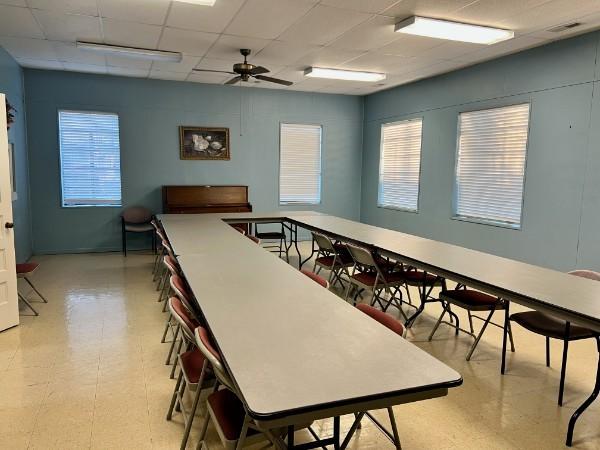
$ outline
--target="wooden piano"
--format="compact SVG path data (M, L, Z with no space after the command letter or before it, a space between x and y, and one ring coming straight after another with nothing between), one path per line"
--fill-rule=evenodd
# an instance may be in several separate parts
M252 211L252 207L248 200L248 186L223 185L217 186L162 186L163 206L163 213L172 213L176 214L197 213L244 212L248 212Z

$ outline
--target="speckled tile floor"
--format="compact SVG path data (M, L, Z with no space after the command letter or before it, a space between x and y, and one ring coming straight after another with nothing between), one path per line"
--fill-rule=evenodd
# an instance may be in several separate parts
M165 317L156 301L157 294L151 281L152 256L148 253L132 253L126 258L116 253L42 256L34 258L41 264L33 280L49 300L48 304L36 303L40 317L21 316L21 326L0 333L0 449L178 449L183 429L180 415L170 422L164 420L174 383L168 376L170 368L164 364L166 345L159 342ZM456 339L449 328L441 328L433 342L427 342L427 337L439 310L437 305L428 305L427 314L417 321L407 338L459 371L465 377L463 386L451 390L447 397L394 407L404 449L563 449L567 422L574 410L592 390L597 359L594 341L571 344L564 407L556 406L561 344L554 341L552 348L552 368L545 368L543 339L514 326L517 351L508 358L508 372L504 377L499 374L501 330L490 327L470 363L463 360L472 340L463 334ZM600 449L600 404L599 400L581 419L576 430L574 449ZM371 423L366 421L349 448L380 449L393 448ZM217 434L210 428L207 441L210 448L221 448ZM331 421L321 421L314 426L319 433L331 432ZM189 448L195 448L199 419L190 438ZM342 421L343 430L352 423L349 417ZM386 415L377 413L386 422Z

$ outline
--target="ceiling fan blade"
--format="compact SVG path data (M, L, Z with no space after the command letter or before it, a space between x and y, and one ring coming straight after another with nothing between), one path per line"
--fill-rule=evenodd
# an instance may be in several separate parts
M224 83L225 85L229 85L234 84L241 80L243 78L240 76L238 76L231 79Z
M262 66L258 66L256 67L255 67L250 71L252 75L257 75L267 73L270 71L268 69Z
M193 71L198 72L202 72L219 73L223 73L235 75L236 74L235 72L216 70L202 69L198 69L194 68Z
M293 85L293 82L288 81L280 79L269 77L261 75L256 75L255 78L264 81L270 82L287 86L289 86Z

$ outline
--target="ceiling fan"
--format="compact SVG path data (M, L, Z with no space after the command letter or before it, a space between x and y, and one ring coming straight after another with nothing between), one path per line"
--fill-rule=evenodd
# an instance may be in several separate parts
M223 84L227 85L234 84L240 81L248 82L251 77L264 81L270 82L287 86L294 84L292 82L262 75L262 74L270 72L267 68L260 66L256 66L247 62L247 57L251 54L251 49L240 49L240 53L244 56L244 63L238 63L233 65L233 71L227 71L203 69L193 69L194 71L199 72L226 73L226 74L237 75Z

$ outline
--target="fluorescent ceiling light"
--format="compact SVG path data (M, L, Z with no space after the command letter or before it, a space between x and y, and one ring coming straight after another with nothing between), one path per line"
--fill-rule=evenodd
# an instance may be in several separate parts
M215 4L216 0L175 0L178 2L183 3L187 3L205 6L212 6Z
M76 44L77 48L109 54L117 56L128 57L155 61L170 62L181 62L182 58L182 54L178 52L164 51L140 48L119 46L99 43L77 41Z
M310 67L304 71L304 75L308 77L333 79L370 82L380 81L386 79L386 74L382 73L355 71L335 69L314 67Z
M414 16L395 24L395 31L401 33L410 34L435 38L474 43L481 44L492 44L513 38L515 33L511 30L508 30L443 20L416 16Z

